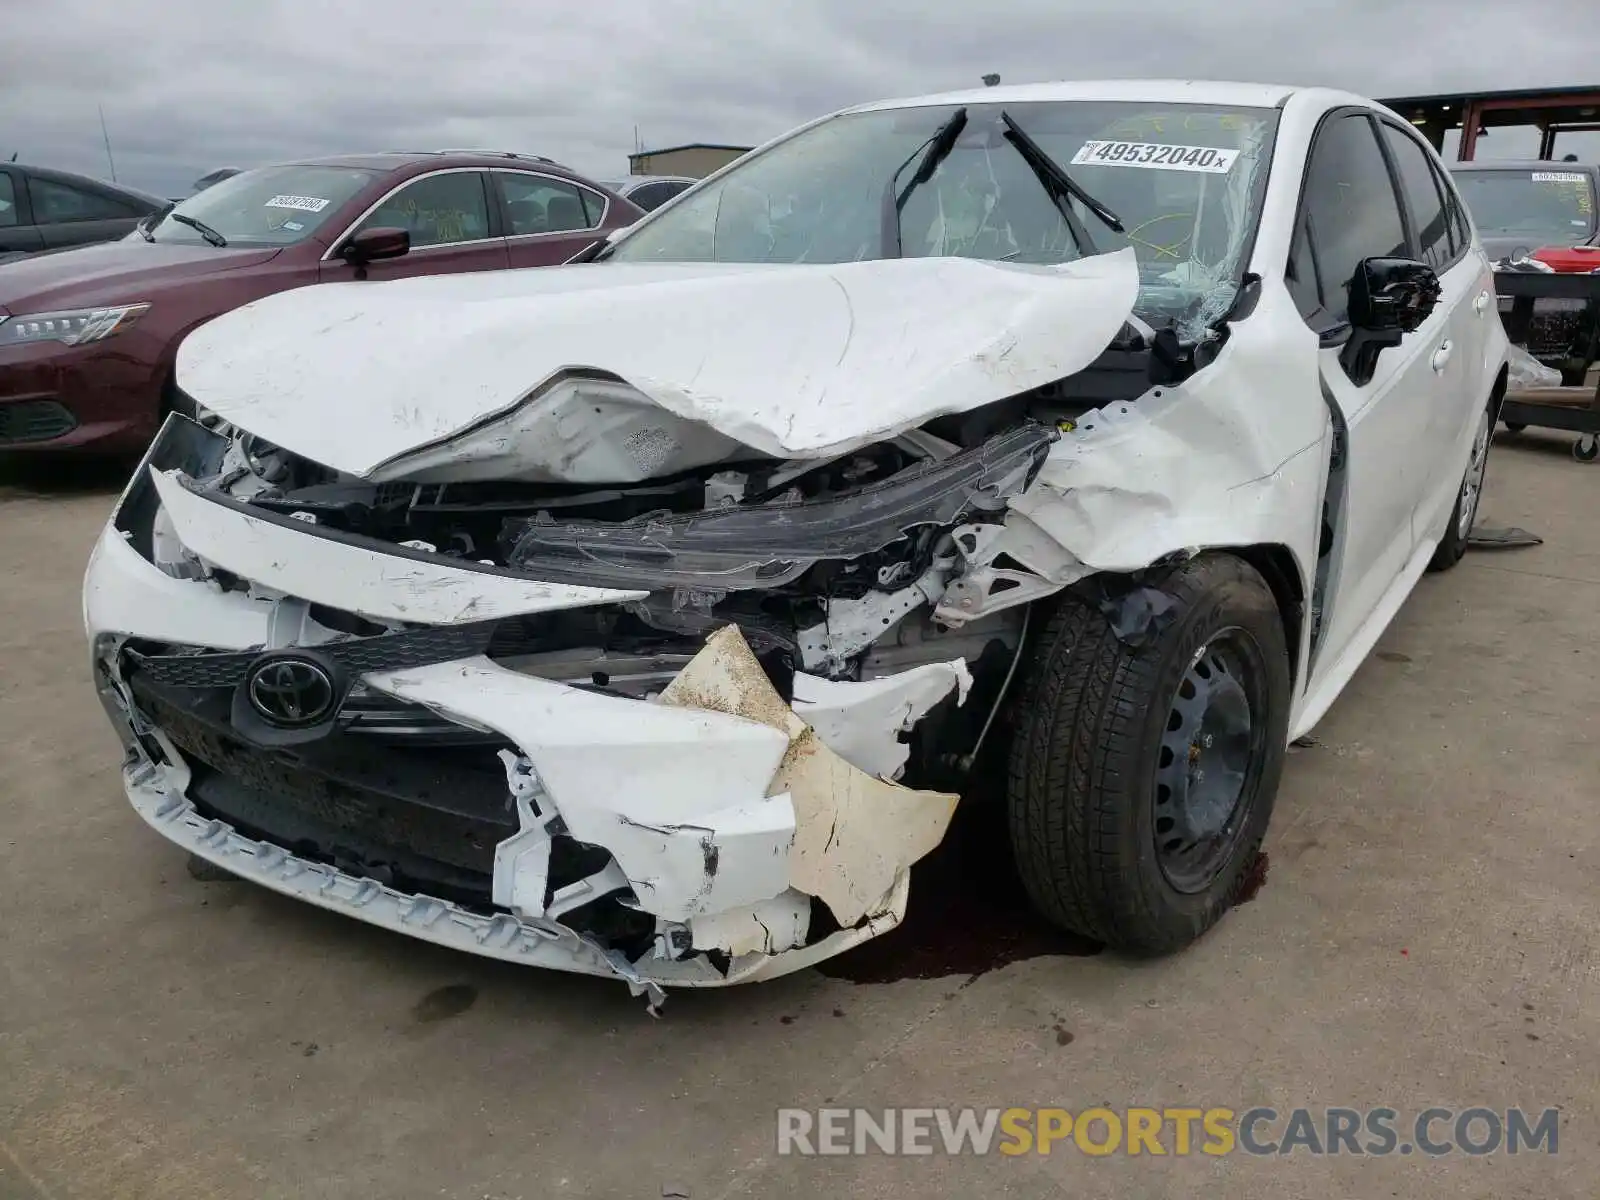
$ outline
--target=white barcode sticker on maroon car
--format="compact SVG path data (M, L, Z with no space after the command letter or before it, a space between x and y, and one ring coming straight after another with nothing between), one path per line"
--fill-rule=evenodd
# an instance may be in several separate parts
M319 212L328 206L329 200L317 197L293 195L276 195L264 202L264 207L290 209L311 212Z
M1227 173L1238 156L1238 150L1194 146L1121 141L1090 140L1084 143L1071 159L1072 165L1104 165L1211 173Z

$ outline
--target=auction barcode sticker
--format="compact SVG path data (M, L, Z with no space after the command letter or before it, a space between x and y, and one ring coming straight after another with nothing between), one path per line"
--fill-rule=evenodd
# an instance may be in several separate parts
M1117 141L1090 140L1084 143L1070 161L1075 165L1111 165L1155 169L1227 174L1238 156L1238 150L1180 145Z
M1583 183L1588 179L1584 174L1573 172L1532 172L1532 182Z
M329 200L324 198L294 195L276 195L264 202L264 207L300 210L311 212L319 212L328 206Z

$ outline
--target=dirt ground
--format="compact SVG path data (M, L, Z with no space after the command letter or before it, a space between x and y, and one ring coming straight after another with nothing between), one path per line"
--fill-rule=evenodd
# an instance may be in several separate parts
M1573 463L1568 438L1529 433L1497 445L1483 519L1541 533L1542 547L1472 553L1456 572L1425 580L1307 747L1292 753L1269 840L1270 872L1263 890L1187 954L1140 964L1024 929L995 870L956 869L913 885L912 910L935 914L834 968L715 994L676 993L657 1022L617 984L517 969L436 950L238 883L192 879L183 854L146 829L120 795L117 745L90 690L78 608L81 566L110 504L109 483L33 469L1 488L0 817L0 1199L314 1197L416 1198L950 1196L1593 1197L1600 1174L1600 831L1600 687L1600 467ZM775 1109L792 1106L1093 1106L1395 1108L1407 1120L1428 1106L1562 1109L1558 1155L1089 1157L1065 1142L1046 1157L800 1158L775 1154Z

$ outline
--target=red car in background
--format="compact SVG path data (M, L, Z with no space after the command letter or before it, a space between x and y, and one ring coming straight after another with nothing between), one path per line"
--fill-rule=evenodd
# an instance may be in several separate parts
M143 223L123 240L0 264L0 451L77 449L111 453L142 449L168 409L182 402L171 380L177 347L186 334L210 318L272 293L315 283L560 264L578 256L643 212L623 198L545 158L484 152L427 152L356 155L259 168L226 178Z

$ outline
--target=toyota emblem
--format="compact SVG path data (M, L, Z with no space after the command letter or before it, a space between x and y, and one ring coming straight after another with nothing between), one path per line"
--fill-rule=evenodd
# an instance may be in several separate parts
M258 715L270 725L286 729L304 728L320 723L331 715L337 702L337 691L330 673L316 662L302 657L281 656L261 661L250 672L246 680L246 691L250 705Z

